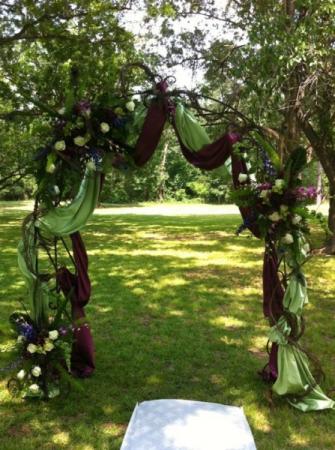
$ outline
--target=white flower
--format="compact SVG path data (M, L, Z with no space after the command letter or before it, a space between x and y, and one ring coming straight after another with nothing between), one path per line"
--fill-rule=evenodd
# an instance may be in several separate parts
M278 212L273 212L272 214L267 217L273 222L278 222L281 218L281 217Z
M311 252L310 251L310 247L309 243L305 243L302 248L303 248L303 250L307 253Z
M264 199L265 198L268 196L269 192L269 191L265 189L266 190L262 190L259 195L259 197Z
M276 179L275 182L274 186L272 187L272 191L278 193L282 193L283 190L285 186L285 180L281 179Z
M59 195L60 194L60 190L58 186L56 185L53 186L53 191L55 195Z
M55 150L60 151L64 151L66 148L66 144L64 140L60 140L62 141L57 141L54 145Z
M86 165L87 169L93 171L97 170L96 169L96 166L94 162L95 161L90 160L92 161L88 161Z
M110 127L108 123L104 122L100 123L100 129L102 132L103 133L108 133L110 129Z
M36 352L38 348L35 344L31 343L27 346L27 351L30 353L34 353Z
M292 219L292 224L296 225L300 223L302 219L302 217L300 215L296 214L295 214Z
M36 394L38 393L40 389L38 385L37 384L33 384L29 386L29 389L31 393Z
M23 335L19 335L17 338L17 343L19 344L23 344L21 343L25 342L25 337Z
M58 338L59 334L57 330L53 330L49 331L49 338L52 340L56 340Z
M54 349L54 344L52 342L48 341L46 341L43 347L43 349L47 352L48 352Z
M135 103L132 101L128 101L130 102L127 102L125 106L128 111L133 112L135 108Z
M85 145L87 141L86 141L85 137L81 136L78 136L74 138L74 141L75 145L79 146L83 146Z
M284 244L288 244L288 245L293 243L294 242L294 238L293 238L292 234L288 233L287 232L283 238L282 237L282 241Z
M63 107L58 110L58 114L63 115L64 115L66 111L65 107Z
M51 174L55 171L56 167L53 163L52 164L48 164L46 168L46 172Z
M241 183L243 183L247 181L248 177L248 175L243 173L240 173L238 177L238 181Z
M276 179L275 182L275 187L279 189L282 189L285 185L285 180L283 179Z
M36 377L39 377L41 375L42 371L40 367L39 366L35 366L31 371L32 375Z
M280 208L280 212L283 214L287 213L288 209L288 206L286 205L281 205Z
M23 380L26 374L25 370L21 369L17 374L17 378L20 380Z

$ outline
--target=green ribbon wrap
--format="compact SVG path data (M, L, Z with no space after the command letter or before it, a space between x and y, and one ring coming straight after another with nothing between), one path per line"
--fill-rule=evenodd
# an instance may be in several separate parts
M308 303L307 288L305 277L300 270L300 266L306 259L306 253L302 251L304 244L303 236L299 236L293 251L288 255L287 262L292 270L285 293L283 302L284 308L284 315L281 316L275 326L270 329L269 338L272 342L278 344L278 354L277 358L278 366L278 376L276 381L272 387L273 392L282 396L288 396L289 403L296 408L304 412L334 408L335 402L326 396L316 382L309 368L309 362L305 353L297 346L296 341L299 337L301 331L302 313L304 305Z

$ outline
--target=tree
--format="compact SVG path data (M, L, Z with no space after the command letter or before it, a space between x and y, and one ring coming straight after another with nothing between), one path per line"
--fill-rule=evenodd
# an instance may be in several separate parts
M0 119L1 128L0 188L7 187L10 180L15 183L29 168L33 153L40 146L48 142L51 128L51 119L64 104L72 99L86 98L93 100L103 94L107 97L112 94L118 81L120 67L128 60L135 58L134 37L121 24L122 13L132 7L132 2L100 1L76 0L70 3L64 0L15 0L0 2Z
M156 2L155 12L163 14L169 4L169 14L165 14L162 28L169 31L162 35L165 45L169 45L173 63L187 64L197 70L205 69L207 82L204 87L204 92L213 91L222 96L224 100L251 117L257 123L263 126L268 135L277 140L282 159L286 159L293 149L300 143L311 147L322 165L329 183L329 228L333 234L327 250L335 253L335 150L334 146L335 90L334 52L335 10L335 0L317 0L249 0L243 1L231 0L222 6L214 1ZM201 17L207 22L197 25L193 31L176 34L172 32L172 21L189 15ZM214 28L209 32L208 23L215 24Z

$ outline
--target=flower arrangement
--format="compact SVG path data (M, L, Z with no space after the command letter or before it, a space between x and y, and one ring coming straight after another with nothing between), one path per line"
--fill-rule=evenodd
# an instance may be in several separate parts
M278 161L272 162L268 157L261 175L262 181L257 183L255 175L248 173L240 173L238 177L238 185L231 194L231 198L239 207L251 209L252 213L239 228L237 232L241 232L252 224L257 226L262 237L270 236L272 240L277 241L283 249L295 245L300 237L309 233L308 219L310 215L307 205L314 202L317 194L316 187L302 187L301 173L307 164L305 150L299 147L291 156L285 166L281 166ZM306 243L306 250L309 245Z
M32 321L28 314L15 313L10 316L10 322L13 330L16 336L16 342L14 349L18 356L19 363L8 382L8 387L11 393L26 398L50 399L59 395L69 381L71 347L73 340L72 325L62 320L58 322L59 312L54 319L49 318L48 323L42 327L38 327Z
M93 170L106 172L111 167L123 170L128 169L131 164L131 159L127 156L132 152L133 137L138 135L136 133L145 111L138 101L119 98L110 99L108 107L82 100L67 108L60 108L55 120L53 136L48 145L36 154L35 159L38 165L37 171L38 197L46 207L59 202L72 196L80 181L86 167Z

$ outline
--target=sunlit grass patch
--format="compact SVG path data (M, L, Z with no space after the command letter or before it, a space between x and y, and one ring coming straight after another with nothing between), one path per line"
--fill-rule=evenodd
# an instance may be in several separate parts
M243 406L255 436L258 449L334 450L335 437L335 416L333 411L304 414L293 410L285 401L274 399L274 407L270 401L269 386L263 383L256 373L267 361L265 350L268 326L262 314L261 279L263 246L261 242L247 235L234 236L240 220L237 216L135 216L114 214L94 216L83 232L90 258L90 271L93 287L92 298L86 310L93 330L97 355L97 369L93 378L81 381L83 392L72 390L69 396L45 403L27 403L9 397L5 388L5 374L0 372L1 394L0 448L5 450L56 449L119 449L128 422L136 402L158 398L184 398ZM310 304L306 308L306 332L303 341L320 359L327 376L324 386L328 391L335 387L335 370L334 347L335 342L334 313L335 259L317 256L306 265ZM19 300L26 298L23 281L17 267L16 249L20 234L20 222L26 212L10 206L0 216L0 241L1 245L0 288L1 303L0 336L3 343L11 338L7 318L12 311L20 307ZM1 365L6 365L8 359L6 353L0 353ZM66 254L62 254L62 260L67 263Z

